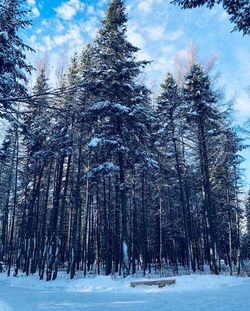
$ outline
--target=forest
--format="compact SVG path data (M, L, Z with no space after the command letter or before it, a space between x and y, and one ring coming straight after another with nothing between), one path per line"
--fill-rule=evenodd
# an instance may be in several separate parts
M127 27L128 17L123 0L111 0L95 38L82 48L82 53L72 55L68 68L58 78L59 84L55 88L49 81L46 63L42 61L36 72L37 80L29 92L27 75L34 74L34 69L27 61L27 55L37 48L26 45L18 31L29 26L28 11L19 0L1 0L0 5L0 117L6 121L4 136L0 149L0 272L16 276L21 273L28 275L37 273L40 279L55 280L61 270L66 271L72 280L79 270L85 275L120 275L125 277L141 271L145 275L152 272L162 275L167 268L177 275L182 268L189 272L203 271L208 266L212 274L220 274L223 261L229 268L230 274L243 272L243 260L250 257L250 199L242 202L242 176L240 165L243 160L240 152L247 146L233 125L231 103L226 103L216 78L213 57L206 63L199 62L192 48L187 58L177 64L175 73L167 72L161 84L159 94L154 97L143 79L143 71L151 62L136 59L137 48L127 40Z

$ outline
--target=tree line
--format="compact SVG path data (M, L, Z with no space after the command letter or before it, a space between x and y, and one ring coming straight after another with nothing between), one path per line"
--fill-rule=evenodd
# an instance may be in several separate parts
M137 48L128 42L126 34L128 18L123 0L112 0L105 12L105 16L94 40L85 46L81 54L73 56L66 74L62 75L58 89L53 91L49 85L45 64L40 69L31 95L27 92L25 71L29 73L33 69L25 63L26 51L30 50L17 35L19 28L24 28L30 23L22 18L27 12L21 8L21 1L3 0L0 9L0 97L1 117L8 119L10 123L0 150L0 269L17 276L20 271L27 274L38 273L41 279L56 279L59 269L65 269L73 279L77 271L83 271L85 276L89 273L119 274L124 276L141 271L145 274L153 270L161 273L169 266L175 274L182 265L191 271L203 270L208 264L212 273L219 274L221 259L228 264L232 274L234 264L240 274L241 252L242 248L240 226L243 213L239 203L240 181L239 165L242 160L238 153L244 146L231 124L230 112L225 108L221 94L216 88L216 82L208 67L193 60L178 79L170 73L166 74L156 101L156 105L152 105L149 89L142 83L141 74L148 61L137 61L136 56Z

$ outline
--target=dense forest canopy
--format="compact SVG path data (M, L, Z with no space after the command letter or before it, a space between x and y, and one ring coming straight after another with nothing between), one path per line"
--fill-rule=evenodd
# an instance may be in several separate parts
M31 93L27 89L25 73L33 71L26 61L26 51L33 50L22 41L18 31L31 23L24 18L27 13L19 0L2 0L0 8L0 91L1 117L10 121L0 152L0 270L16 276L21 272L39 274L40 279L56 279L59 270L66 270L72 279L78 271L83 271L84 277L88 274L119 274L125 276L142 271L144 275L152 270L162 274L168 268L176 274L183 268L187 271L203 271L207 264L213 274L219 274L224 261L230 268L230 273L242 271L242 259L250 257L249 201L245 212L240 201L241 174L238 167L242 160L239 153L245 146L232 125L230 111L225 105L210 66L203 65L193 56L179 72L179 77L167 71L154 105L148 87L142 82L141 73L150 62L136 59L137 48L127 40L127 26L128 18L124 2L120 0L110 1L99 29L94 39L82 49L82 53L73 55L66 73L61 75L59 88L54 89L50 86L46 63L42 63L37 72L36 82ZM247 227L244 235L241 230L243 219L247 220Z

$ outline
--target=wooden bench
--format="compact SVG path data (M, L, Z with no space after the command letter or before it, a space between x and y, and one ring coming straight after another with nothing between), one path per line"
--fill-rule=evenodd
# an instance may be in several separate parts
M147 285L149 286L156 285L160 288L165 286L167 285L171 285L176 283L176 280L174 279L170 279L172 280L161 280L147 281L131 282L130 281L130 286L133 287L139 286L142 285Z

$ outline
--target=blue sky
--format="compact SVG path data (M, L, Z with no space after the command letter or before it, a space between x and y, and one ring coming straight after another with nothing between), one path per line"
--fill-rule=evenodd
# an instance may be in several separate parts
M231 32L233 26L224 10L218 6L211 10L204 8L189 10L182 10L178 7L170 4L170 0L127 0L126 3L129 16L128 39L142 50L138 54L138 58L152 60L154 62L146 69L145 78L151 86L160 84L165 72L174 70L174 59L185 54L188 45L191 40L198 48L198 54L201 61L205 61L213 55L217 55L216 69L220 74L219 84L225 87L225 94L228 99L233 96L237 96L235 122L241 124L250 117L250 91L246 90L250 83L250 38L238 32ZM26 41L36 50L36 55L29 56L29 60L35 64L46 54L49 64L49 69L52 80L56 79L55 68L64 60L70 58L74 51L81 51L82 47L94 37L103 16L103 11L107 6L108 0L68 0L64 1L58 0L26 0L32 11L33 26L25 30ZM250 152L246 150L243 154L247 160L243 165L247 170L247 177L250 182Z

